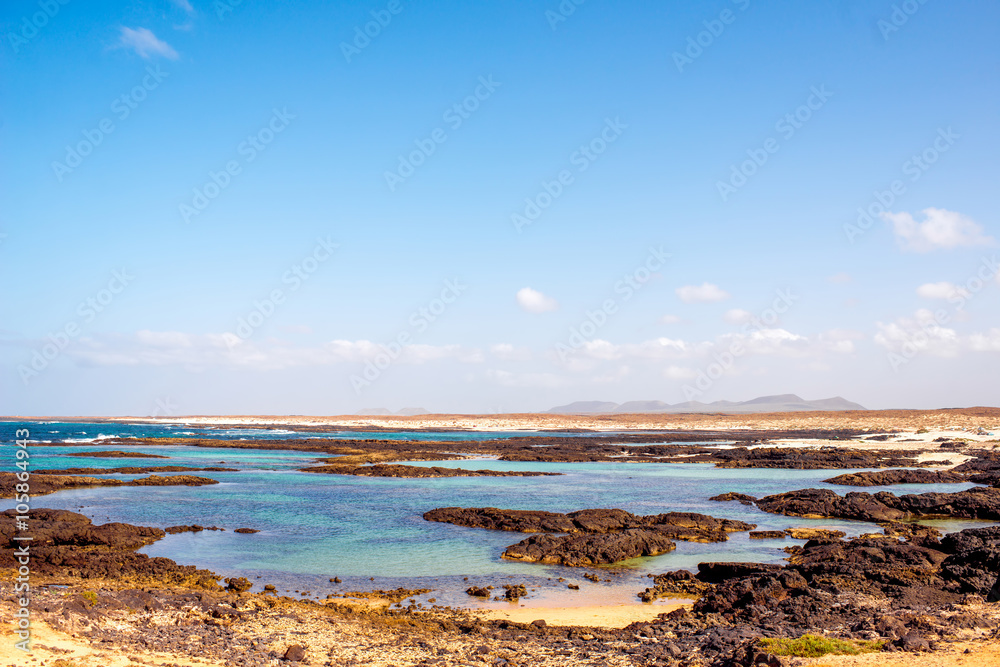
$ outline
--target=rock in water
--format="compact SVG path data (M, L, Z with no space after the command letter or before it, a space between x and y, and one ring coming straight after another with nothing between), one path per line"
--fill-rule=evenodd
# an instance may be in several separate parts
M556 536L549 534L535 535L507 548L502 555L505 559L580 567L613 563L642 556L655 556L672 550L677 547L672 540L657 531L637 529L631 529L615 533Z

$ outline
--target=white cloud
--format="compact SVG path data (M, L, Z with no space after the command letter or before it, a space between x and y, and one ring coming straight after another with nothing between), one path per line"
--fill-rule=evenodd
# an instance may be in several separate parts
M491 369L486 372L486 377L497 384L507 387L530 388L553 388L567 386L568 380L551 373L514 373L502 370Z
M254 370L277 370L294 367L326 365L349 362L362 363L388 354L393 363L412 365L451 359L464 363L478 363L484 360L481 350L454 345L407 345L391 350L380 344L365 340L352 341L336 340L314 347L296 347L271 339L259 341L241 339L233 333L195 335L178 332L157 332L145 330L130 336L112 335L80 339L78 344L67 350L67 354L85 365L102 366L158 366L179 365L192 370L202 370L212 367L246 368Z
M521 308L528 312L535 313L542 313L556 310L558 307L558 302L554 299L545 295L540 292L529 287L524 287L517 292L516 299Z
M969 347L974 351L985 351L1000 352L1000 328L994 328L985 334L974 334L969 337Z
M753 315L748 311L741 309L730 309L724 314L723 318L727 323L737 325L746 323L750 321Z
M676 380L686 380L695 378L698 374L698 371L694 369L676 366L671 365L664 369L663 374L665 378Z
M188 0L171 0L173 4L174 4L189 14L193 14L195 10L194 9Z
M530 349L525 347L515 347L513 344L504 343L500 344L495 344L490 347L490 353L495 357L501 360L508 361L526 361L532 359L532 354Z
M964 289L957 286L950 282L945 281L934 283L927 283L922 285L917 288L916 292L920 297L928 299L947 299L953 296L968 296L968 292Z
M839 284L843 284L851 282L853 279L851 275L845 272L843 272L830 276L827 280L832 283Z
M152 55L160 55L169 59L175 60L180 56L169 44L157 38L153 32L146 28L135 28L121 27L119 46L132 50L141 57L147 59Z
M948 249L963 246L990 245L994 244L994 239L984 234L983 227L968 217L956 212L934 208L928 208L922 211L925 219L919 223L910 213L899 213L883 212L881 217L892 224L897 242L903 250L918 252L927 252L937 249Z
M677 295L683 302L688 303L715 302L724 300L729 298L730 294L715 285L706 282L699 286L690 285L677 288L675 291Z

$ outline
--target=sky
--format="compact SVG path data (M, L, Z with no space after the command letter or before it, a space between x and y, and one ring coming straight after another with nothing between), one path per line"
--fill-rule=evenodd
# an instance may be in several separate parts
M1000 229L996 201L1000 131L1000 4L965 0L621 2L342 2L10 0L0 8L0 413L11 415L347 414L368 408L484 413L539 411L576 400L706 402L794 392L807 399L841 396L870 408L932 408L1000 404Z

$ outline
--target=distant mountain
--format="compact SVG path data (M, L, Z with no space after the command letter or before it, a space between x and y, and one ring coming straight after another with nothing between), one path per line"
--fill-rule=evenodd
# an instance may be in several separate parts
M410 407L408 408L403 408L399 410L394 414L404 416L411 416L426 415L431 413L427 410L420 407Z
M794 394L783 394L753 398L747 401L737 402L721 400L706 404L698 401L690 401L672 405L658 400L632 401L621 404L598 401L580 401L550 409L549 413L562 414L637 413L675 414L686 413L757 413L778 412L866 410L863 406L839 397L815 400L806 400Z
M618 403L595 401L578 401L567 405L554 407L547 412L557 414L580 414L603 413L613 412L618 407Z

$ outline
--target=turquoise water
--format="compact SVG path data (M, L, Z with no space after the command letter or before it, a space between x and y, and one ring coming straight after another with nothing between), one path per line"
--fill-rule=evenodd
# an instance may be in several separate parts
M523 538L521 534L480 530L424 521L421 515L432 508L448 506L487 506L567 512L590 507L615 507L639 514L689 510L758 524L758 529L782 529L797 525L838 528L852 535L879 530L874 525L860 522L800 519L769 514L740 504L711 502L706 498L731 490L761 496L808 487L831 488L841 494L854 489L823 484L822 480L851 470L717 469L708 464L503 462L490 459L416 463L446 467L559 472L559 477L406 479L350 477L298 472L316 460L316 453L177 446L113 448L166 456L170 459L108 459L64 456L68 452L108 449L98 441L69 448L32 444L32 468L107 467L155 465L228 466L239 471L192 473L218 480L221 484L204 487L152 487L79 489L36 498L32 505L79 511L98 523L113 521L161 527L195 523L225 527L227 531L169 535L142 552L210 569L222 575L239 575L317 594L352 588L441 587L451 592L438 597L447 603L467 600L455 592L475 582L498 584L508 580L546 582L550 576L576 581L584 572L579 569L508 562L499 557L504 547ZM791 540L750 540L746 533L733 533L725 544L679 543L675 552L609 569L617 585L626 582L640 590L648 585L645 574L695 566L700 562L716 560L779 562L786 555L781 547L802 542ZM39 439L58 439L64 433L83 439L115 430L106 425L33 425ZM896 494L966 489L972 484L883 486ZM245 429L227 434L230 439L257 437L258 433ZM256 528L262 532L246 536L231 531L240 527ZM269 432L270 437L301 437L290 432ZM337 575L346 585L337 588L327 581ZM13 454L10 439L5 436L4 454ZM952 530L975 524L949 521ZM0 509L12 508L13 501L3 500ZM465 434L479 439L496 434Z

